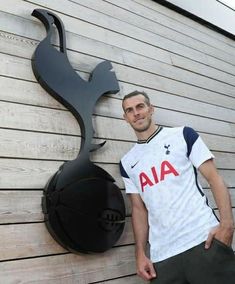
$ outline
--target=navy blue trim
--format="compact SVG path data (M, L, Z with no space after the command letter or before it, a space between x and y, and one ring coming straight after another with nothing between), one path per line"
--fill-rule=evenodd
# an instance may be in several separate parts
M193 129L189 127L184 127L183 131L183 135L187 145L187 157L189 157L191 153L192 148L195 142L198 138L199 136L197 132Z
M199 191L202 196L205 196L204 192L202 190L199 185L198 180L198 176L197 169L194 167L193 166L194 172L196 185Z
M220 220L215 213L214 209L212 209L212 211L214 215L218 222L220 222ZM208 204L208 206L209 206L209 205Z
M219 222L220 222L219 218L217 216L214 211L210 206L208 200L208 199L205 195L204 193L201 189L198 182L198 178L197 169L194 167L193 166L195 177L195 179L196 185L199 191L203 198L205 196L206 198L206 202L207 206L211 209L213 214L217 220Z
M209 202L207 196L206 198L206 202L207 206L211 208L213 214L217 220L219 223L220 221L216 214L215 213L214 209L210 207Z
M138 144L149 143L160 131L164 128L162 126L158 126L158 127L154 132L154 133L150 135L151 136L147 138L149 139L143 140L138 140L137 142Z
M129 177L124 168L122 165L121 160L119 164L119 165L121 176L125 178L129 178Z

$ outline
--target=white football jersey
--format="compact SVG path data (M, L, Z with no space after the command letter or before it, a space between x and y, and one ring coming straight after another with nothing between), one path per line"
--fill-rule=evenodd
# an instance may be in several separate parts
M209 206L197 176L197 168L204 162L214 157L200 137L193 129L188 127L168 128L159 127L146 141L138 141L130 151L121 159L120 166L121 173L125 184L126 193L132 193L140 195L148 211L150 253L152 262L160 261L185 251L199 244L207 239L208 234L212 227L218 225L218 220L213 211Z

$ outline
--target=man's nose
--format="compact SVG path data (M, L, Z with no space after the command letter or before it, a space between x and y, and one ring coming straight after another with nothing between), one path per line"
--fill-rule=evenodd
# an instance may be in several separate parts
M133 111L134 116L140 115L139 114L139 113L138 109L134 108Z

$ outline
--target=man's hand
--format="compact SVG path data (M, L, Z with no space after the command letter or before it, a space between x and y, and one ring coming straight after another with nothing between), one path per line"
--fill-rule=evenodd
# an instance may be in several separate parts
M222 226L224 225L219 224L219 225L215 227L211 230L205 243L205 249L209 249L214 238L220 241L228 246L231 246L233 238L234 229L232 226L226 227Z
M148 258L144 255L142 256L137 256L136 260L137 270L137 275L141 277L143 279L147 281L153 279L151 278L155 278L157 276L152 262L151 262L149 258Z

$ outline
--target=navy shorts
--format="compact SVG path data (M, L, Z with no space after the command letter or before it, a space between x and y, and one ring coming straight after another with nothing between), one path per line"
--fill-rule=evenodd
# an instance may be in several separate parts
M152 284L235 284L235 256L232 248L227 246L223 243L215 239L214 239L209 249L204 249L205 242L177 255L162 261L154 263L154 266L158 277L151 281Z

